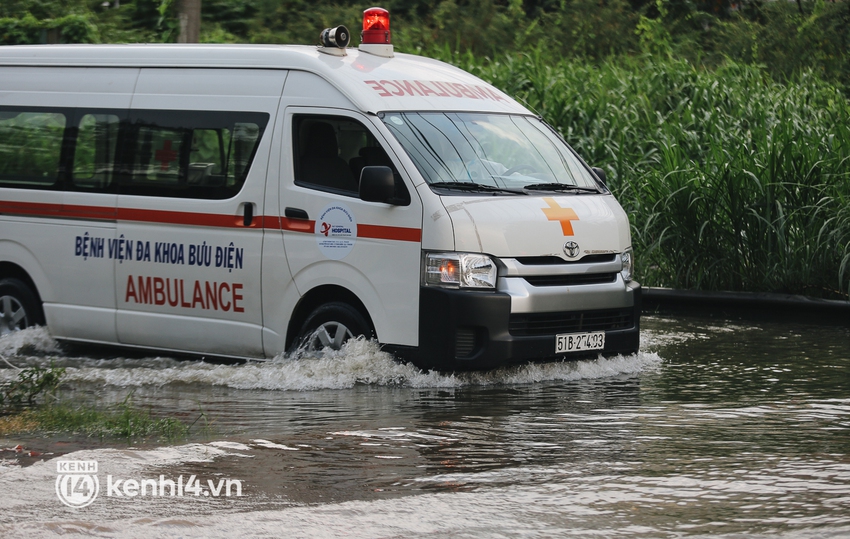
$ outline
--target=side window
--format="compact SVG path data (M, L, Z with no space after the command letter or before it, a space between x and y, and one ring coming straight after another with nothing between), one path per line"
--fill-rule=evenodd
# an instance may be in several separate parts
M231 137L230 132L226 130L204 129L197 129L193 131L189 160L188 182L195 185L199 184L206 178L224 174L223 168L227 162L226 153Z
M360 172L364 166L388 166L396 173L395 167L385 151L371 133L359 122L345 117L308 115L295 115L293 125L293 134L295 174L295 184L351 196L358 196Z
M237 195L246 178L269 117L267 113L240 112L178 111L132 111L124 137L120 183L120 191L125 194L208 199L224 199Z
M59 181L60 163L67 119L64 113L48 111L27 111L16 109L0 109L0 186L22 188L48 189L56 187Z
M119 116L112 114L101 114L91 113L81 115L78 125L71 178L71 184L74 189L104 191L109 190L112 184L113 169L119 132Z

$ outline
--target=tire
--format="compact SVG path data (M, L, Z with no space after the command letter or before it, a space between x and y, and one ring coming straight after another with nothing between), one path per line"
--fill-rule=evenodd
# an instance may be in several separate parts
M44 319L40 303L36 295L28 285L15 278L0 279L0 336L4 335L33 326L44 324Z
M348 304L340 302L331 302L320 306L311 313L302 326L294 343L296 350L311 352L320 352L327 347L338 351L347 340L363 336L371 339L372 333L370 324L358 310Z

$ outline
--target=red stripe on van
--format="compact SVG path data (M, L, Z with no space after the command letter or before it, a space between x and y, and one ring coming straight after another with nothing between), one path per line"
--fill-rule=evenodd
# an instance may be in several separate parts
M256 216L249 227L244 226L243 216L140 209L37 203L10 201L0 201L0 213L45 217L54 217L99 220L119 220L156 223L228 228L266 228L313 234L315 228L315 221L271 216ZM359 224L357 237L366 238L416 242L421 242L421 229L380 225Z
M63 217L108 220L115 220L117 215L116 207L81 206L63 205L61 215Z
M400 241L421 242L421 229L379 225L357 224L357 237L362 238L380 239ZM297 219L281 218L280 230L313 234L315 230L315 221ZM273 228L272 224L269 228Z
M226 215L125 208L37 203L11 201L0 201L0 213L4 213L42 217L54 217L99 220L120 220L169 224L175 224L232 228L263 228L263 216L256 216L249 227L244 226L244 218L240 215Z
M39 217L58 217L87 219L110 220L115 220L116 216L116 209L112 207L88 206L80 206L60 204L39 203L35 203L16 201L0 201L0 213L12 214Z
M292 219L284 217L280 217L280 230L308 233L313 233L315 229L315 220L296 219Z
M380 225L358 224L357 229L357 236L364 238L386 239L391 240L417 242L421 242L421 229L387 226Z
M187 225L228 228L262 228L262 216L256 216L248 227L244 227L244 218L240 215L228 215L182 212L142 209L118 208L118 218L122 220L144 222Z
M63 208L63 204L55 204L33 203L13 201L0 201L0 213L23 215L27 215L39 217L47 217L64 216Z

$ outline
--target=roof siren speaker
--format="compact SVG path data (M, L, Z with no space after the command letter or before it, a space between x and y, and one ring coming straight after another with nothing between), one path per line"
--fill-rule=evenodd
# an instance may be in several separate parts
M322 31L320 35L320 51L335 55L344 56L345 52L344 50L350 42L350 32L343 24L334 28L327 28Z

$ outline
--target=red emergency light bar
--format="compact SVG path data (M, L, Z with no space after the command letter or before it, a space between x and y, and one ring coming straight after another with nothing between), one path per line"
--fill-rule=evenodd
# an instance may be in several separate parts
M361 35L361 44L391 44L391 37L389 15L388 11L379 7L373 7L363 11L363 27Z

